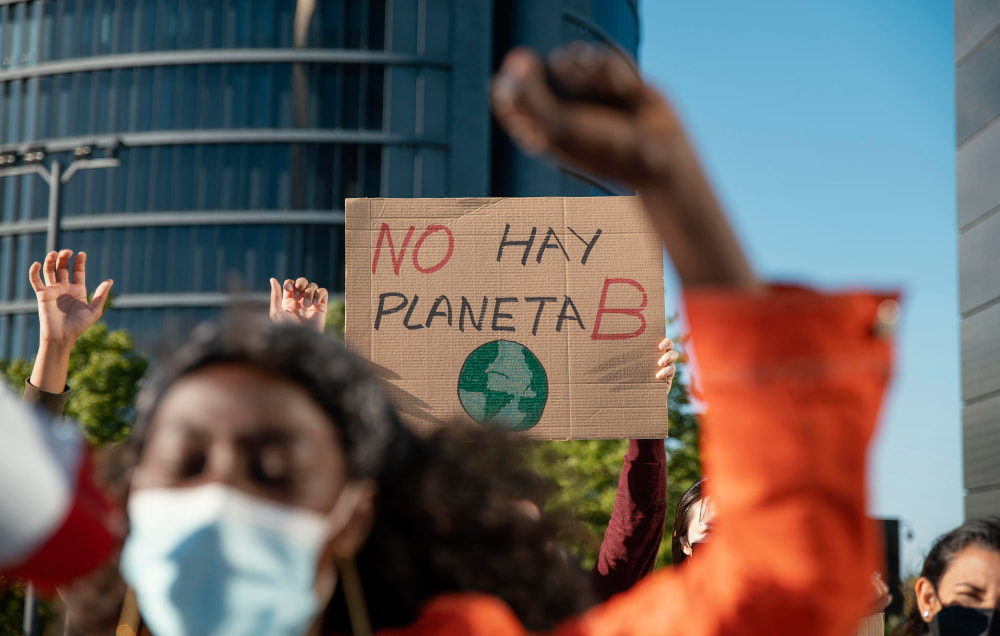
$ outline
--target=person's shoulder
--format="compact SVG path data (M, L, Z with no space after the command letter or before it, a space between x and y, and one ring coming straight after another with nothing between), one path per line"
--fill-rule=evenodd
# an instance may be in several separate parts
M378 636L429 636L433 635L474 636L522 636L526 633L522 625L508 606L498 598L489 595L464 593L466 594L448 594L437 597L427 604L415 623L406 628L380 631Z

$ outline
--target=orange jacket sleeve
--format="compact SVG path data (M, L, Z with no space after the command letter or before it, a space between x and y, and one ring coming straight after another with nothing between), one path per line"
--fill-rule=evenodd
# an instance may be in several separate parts
M662 635L709 636L728 634L805 634L817 636L850 634L867 610L878 551L875 532L865 517L866 447L873 431L890 368L890 344L877 333L878 315L887 313L887 297L864 293L825 295L799 288L772 288L762 295L704 290L686 295L687 313L708 410L703 427L703 457L717 511L712 541L681 567L652 574L629 591L556 629L558 636ZM465 618L460 627L436 633L511 636L524 633L510 614L483 597L470 597L465 605L453 596L432 610ZM422 619L411 634L430 633L431 624Z

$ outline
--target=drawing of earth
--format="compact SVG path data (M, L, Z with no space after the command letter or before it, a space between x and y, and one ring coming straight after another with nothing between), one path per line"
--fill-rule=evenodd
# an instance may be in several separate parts
M458 391L460 402L467 413L480 424L491 427L519 431L528 430L537 424L544 410L548 391L547 378L544 368L534 354L521 344L511 341L499 340L484 344L471 352L464 362L458 381Z

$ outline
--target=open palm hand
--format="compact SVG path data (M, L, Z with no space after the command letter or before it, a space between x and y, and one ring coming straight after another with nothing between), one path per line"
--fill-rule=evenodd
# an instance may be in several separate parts
M69 265L73 255L72 249L48 253L43 264L36 262L29 268L29 280L36 294L40 325L40 339L44 342L56 342L73 343L100 318L112 284L111 280L103 281L96 289L92 300L88 302L86 283L86 253L80 252L73 261L72 278Z

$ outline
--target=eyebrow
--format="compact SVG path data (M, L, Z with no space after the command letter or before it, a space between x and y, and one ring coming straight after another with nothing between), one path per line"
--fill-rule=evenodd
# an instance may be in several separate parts
M260 429L241 433L236 436L237 443L242 444L288 444L297 440L299 436L296 432L285 430L276 425L265 425Z
M976 592L982 593L984 590L983 588L977 585L971 583L965 582L956 582L956 588L964 587Z
M153 422L147 434L148 436L155 435L162 435L168 433L181 436L186 439L191 437L200 438L206 438L210 437L210 429L208 425L203 423L201 424L193 420L185 418L177 420L168 427L166 427L157 421Z

